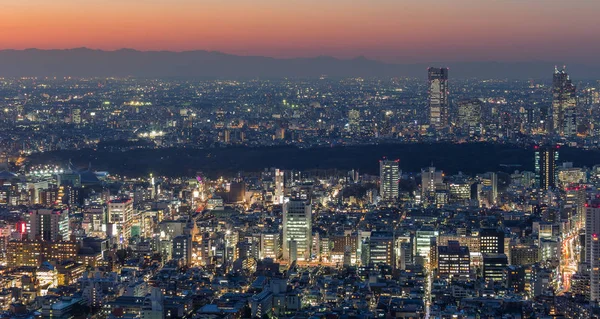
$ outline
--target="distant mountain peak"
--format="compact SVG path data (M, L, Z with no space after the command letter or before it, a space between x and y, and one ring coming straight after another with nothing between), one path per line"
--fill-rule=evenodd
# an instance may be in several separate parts
M242 56L216 51L199 50L178 52L170 51L144 51L128 48L109 51L81 47L69 49L50 49L0 50L0 77L45 76L104 77L132 76L137 77L177 77L200 78L256 78L313 77L317 78L323 74L333 77L373 76L384 77L406 76L426 79L426 68L433 65L441 65L453 68L451 79L479 77L480 78L551 79L555 65L564 63L535 61L514 63L498 62L474 62L399 64L386 63L368 58L362 55L349 59L341 59L325 55L301 58L277 58L261 56ZM599 66L569 64L571 77L578 80L595 79L600 72Z

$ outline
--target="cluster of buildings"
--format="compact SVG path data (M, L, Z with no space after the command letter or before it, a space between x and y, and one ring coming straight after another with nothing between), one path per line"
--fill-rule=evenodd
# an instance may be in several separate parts
M541 145L530 152L535 171L489 172L474 175L448 174L433 166L417 172L401 171L401 160L381 159L378 176L338 171L299 171L270 168L258 173L241 173L231 178L210 179L199 173L193 179L153 176L130 178L89 170L76 170L71 164L51 169L33 169L25 173L2 173L2 185L10 185L0 216L0 308L7 317L69 318L83 316L110 318L379 318L383 317L404 318L595 318L599 313L600 268L600 167L579 167L561 161L559 147ZM55 189L61 194L44 203L36 195Z
M106 150L128 150L142 148L188 147L297 145L303 147L381 143L411 143L441 141L478 141L516 143L526 140L536 143L546 139L553 143L566 143L596 149L600 130L596 124L599 119L600 89L597 82L573 82L564 68L554 70L552 82L454 79L447 68L428 68L427 80L406 78L374 79L353 78L338 80L323 78L314 80L304 79L233 81L218 80L212 81L117 79L56 79L40 78L0 79L0 108L3 112L0 144L16 161L20 155L57 150L92 148Z
M452 81L447 68L428 68L428 83L411 79L371 80L366 79L252 81L104 80L0 79L2 116L0 167L0 312L3 318L108 318L112 319L241 318L600 318L600 165L582 168L561 159L559 145L597 148L600 95L594 84L584 83L578 92L565 70L555 70L552 84L502 81ZM530 153L533 171L489 171L471 175L444 171L444 162L414 171L402 170L402 160L382 158L376 175L325 169L305 171L274 168L214 178L213 172L192 172L186 177L148 175L129 177L59 164L26 165L25 155L38 152L91 148L117 153L142 148L195 147L218 147L231 145L262 146L291 144L306 147L340 144L365 144L385 142L478 141L538 143ZM9 161L21 169L13 174Z

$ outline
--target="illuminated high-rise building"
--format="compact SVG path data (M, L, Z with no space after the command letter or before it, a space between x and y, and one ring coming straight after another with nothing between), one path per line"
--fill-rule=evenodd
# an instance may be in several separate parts
M353 109L348 111L348 124L347 129L353 133L357 133L360 129L360 111L355 109Z
M488 172L483 174L478 174L477 177L480 182L482 186L482 190L489 192L489 204L495 204L497 200L498 195L497 186L497 174L494 172Z
M447 246L438 246L437 261L438 275L468 277L470 274L470 254L468 246L461 246L458 241L448 241Z
M448 68L436 68L430 67L428 70L428 83L429 105L429 118L431 127L439 128L443 128L448 126L449 117L448 82Z
M563 207L566 211L568 215L566 216L573 222L579 222L582 226L585 221L585 216L586 192L586 188L582 186L573 186L565 188L565 199Z
M422 200L424 201L430 198L435 197L436 190L443 188L443 176L444 176L442 171L437 171L435 167L429 167L429 168L421 170L421 192Z
M415 234L414 256L418 257L423 259L425 263L429 263L431 256L431 246L432 238L436 240L439 235L439 231L429 226L424 226L417 230Z
M380 194L382 199L386 201L390 201L398 199L399 189L399 181L400 177L399 162L398 160L380 160Z
M119 242L121 244L127 244L129 239L131 236L131 226L134 212L133 209L133 200L128 198L113 200L108 203L108 223L114 225L118 234Z
M274 196L274 201L273 199L274 204L281 204L283 203L284 191L284 174L283 170L277 169L275 169L274 174L275 189Z
M536 147L535 152L535 178L536 186L543 190L547 190L556 187L556 183L558 176L557 163L559 158L559 154L558 147Z
M549 115L548 132L552 134L557 134L567 136L573 136L577 134L577 115L576 109L577 103L576 88L572 83L565 69L559 70L555 67L553 78L553 86L552 91L553 97L552 106L549 111Z
M285 191L285 178L284 171L276 168L265 169L265 170L262 174L265 189L270 195L268 199L275 205L283 204L284 195Z
M280 243L280 234L277 232L265 232L260 234L260 250L259 257L260 259L269 258L276 260L279 253L280 246L279 241Z
M478 99L470 99L458 102L458 114L457 123L458 127L462 129L464 133L471 135L481 133L481 124L482 102Z
M480 252L483 253L501 254L505 253L504 248L504 231L493 228L482 228L479 233L480 245Z
M75 108L71 110L72 123L77 125L81 124L81 109L77 108Z
M503 282L506 280L506 276L508 264L508 258L506 254L482 253L483 264L482 271L484 281Z
M383 265L395 266L394 261L394 251L393 247L394 243L394 235L390 232L381 232L372 232L371 236L369 239L369 264L376 265L384 264Z
M283 203L283 259L293 261L296 259L300 261L306 261L310 259L311 246L312 242L312 212L310 203L305 200L295 199L291 199Z
M585 233L585 261L590 270L590 300L597 303L600 299L600 200L596 199L589 202L586 206Z
M46 241L64 241L68 240L70 235L68 211L67 209L37 209L30 212L30 230L29 237L31 240L38 239Z

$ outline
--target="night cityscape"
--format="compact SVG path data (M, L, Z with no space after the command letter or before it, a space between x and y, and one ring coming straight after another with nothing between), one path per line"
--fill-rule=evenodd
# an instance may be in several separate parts
M13 31L0 37L0 319L213 319L224 318L365 319L577 319L600 318L600 69L596 61L600 48L593 40L600 3L585 0L572 4L530 1L481 4L466 0L414 3L406 1L308 2L314 12L293 1L276 4L270 0L194 3L186 0L58 2L33 1L27 4L14 0L0 16L0 28ZM449 17L422 30L424 17L436 19L448 13ZM487 22L467 15L495 10ZM446 25L444 42L431 30ZM565 36L565 45L557 50L554 37ZM540 31L552 21L561 31ZM429 36L440 44L421 42ZM71 15L78 6L81 18ZM476 31L486 29L490 39Z

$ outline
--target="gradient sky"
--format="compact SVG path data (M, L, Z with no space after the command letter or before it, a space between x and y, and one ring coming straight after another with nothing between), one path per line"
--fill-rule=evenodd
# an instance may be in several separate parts
M600 52L600 0L291 0L0 0L0 49L17 49L32 48L57 49L85 47L109 50L128 48L143 50L213 50L236 54L282 57L300 57L326 55L347 58L363 55L367 57L393 62L500 61L533 61L596 62Z

